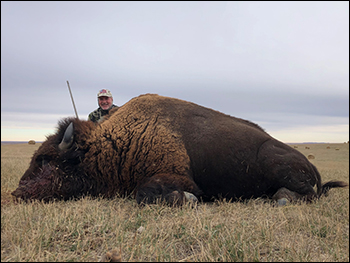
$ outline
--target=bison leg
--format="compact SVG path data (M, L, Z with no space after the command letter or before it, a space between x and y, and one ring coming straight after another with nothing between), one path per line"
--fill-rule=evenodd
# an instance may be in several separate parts
M193 202L199 201L196 196L200 195L200 191L198 187L189 177L171 174L160 174L152 177L144 183L139 186L137 190L136 197L138 204L149 204L156 203L158 199L158 201L164 201L171 205L183 205L186 201Z
M289 201L311 201L318 197L313 187L316 184L320 182L320 177L317 170L301 153L286 145L278 141L271 140L266 142L260 147L258 155L258 161L260 164L261 170L264 175L264 180L271 185L269 194L274 195L273 199L277 200L280 199L285 198Z
M303 195L301 195L296 192L290 190L284 187L282 187L272 196L272 200L273 200L277 201L279 205L284 205L288 203L288 202L292 202L303 199Z
M308 191L303 192L303 194L300 194L299 188L298 191L299 192L291 190L285 187L281 187L272 197L272 199L280 202L281 199L286 199L290 202L303 201L311 202L313 200L317 197L317 195L313 188L310 186L308 190Z

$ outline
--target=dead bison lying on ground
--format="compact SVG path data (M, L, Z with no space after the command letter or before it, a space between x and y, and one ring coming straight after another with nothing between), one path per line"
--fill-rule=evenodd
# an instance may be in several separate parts
M16 197L26 200L35 199L44 200L61 199L65 200L86 195L107 197L133 195L139 203L154 203L158 198L172 204L180 204L184 201L197 198L207 202L214 198L245 199L255 197L268 197L278 200L285 198L291 201L298 200L310 201L319 197L333 187L344 187L348 184L339 181L322 184L319 172L300 152L273 138L257 125L248 121L230 116L186 101L150 94L146 94L133 99L112 113L102 122L96 125L92 122L69 118L60 122L57 133L50 136L34 154L30 166L21 179L18 187L12 194ZM317 185L317 194L312 188Z

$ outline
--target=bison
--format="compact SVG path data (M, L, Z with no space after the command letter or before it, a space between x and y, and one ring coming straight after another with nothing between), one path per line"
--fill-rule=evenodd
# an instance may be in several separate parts
M332 181L322 185L320 175L315 166L301 153L289 146L273 138L258 125L246 120L230 116L211 109L178 99L151 94L145 94L132 99L117 110L113 111L99 124L70 117L59 121L57 132L49 136L34 154L29 167L20 180L18 188L11 195L24 200L66 200L87 195L108 197L121 196L133 196L139 204L154 203L159 200L172 204L182 204L188 200L196 200L209 201L222 198L229 200L240 200L261 197L292 201L303 200L310 201L319 197L333 187L346 187L347 183L340 181ZM317 192L312 188L317 185Z

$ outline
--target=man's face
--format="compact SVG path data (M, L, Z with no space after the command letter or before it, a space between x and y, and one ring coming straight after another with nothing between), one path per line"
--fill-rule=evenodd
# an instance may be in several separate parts
M98 97L98 103L100 107L104 110L105 110L109 109L112 105L113 103L113 99L112 97L102 96L100 97Z

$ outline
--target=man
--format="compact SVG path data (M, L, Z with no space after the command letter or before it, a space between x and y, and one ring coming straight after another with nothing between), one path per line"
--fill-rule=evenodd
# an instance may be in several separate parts
M99 108L89 114L88 119L88 120L92 121L96 123L100 122L103 118L103 116L108 115L110 110L115 107L119 108L119 107L113 104L113 97L111 93L108 89L103 89L99 91L97 95Z

